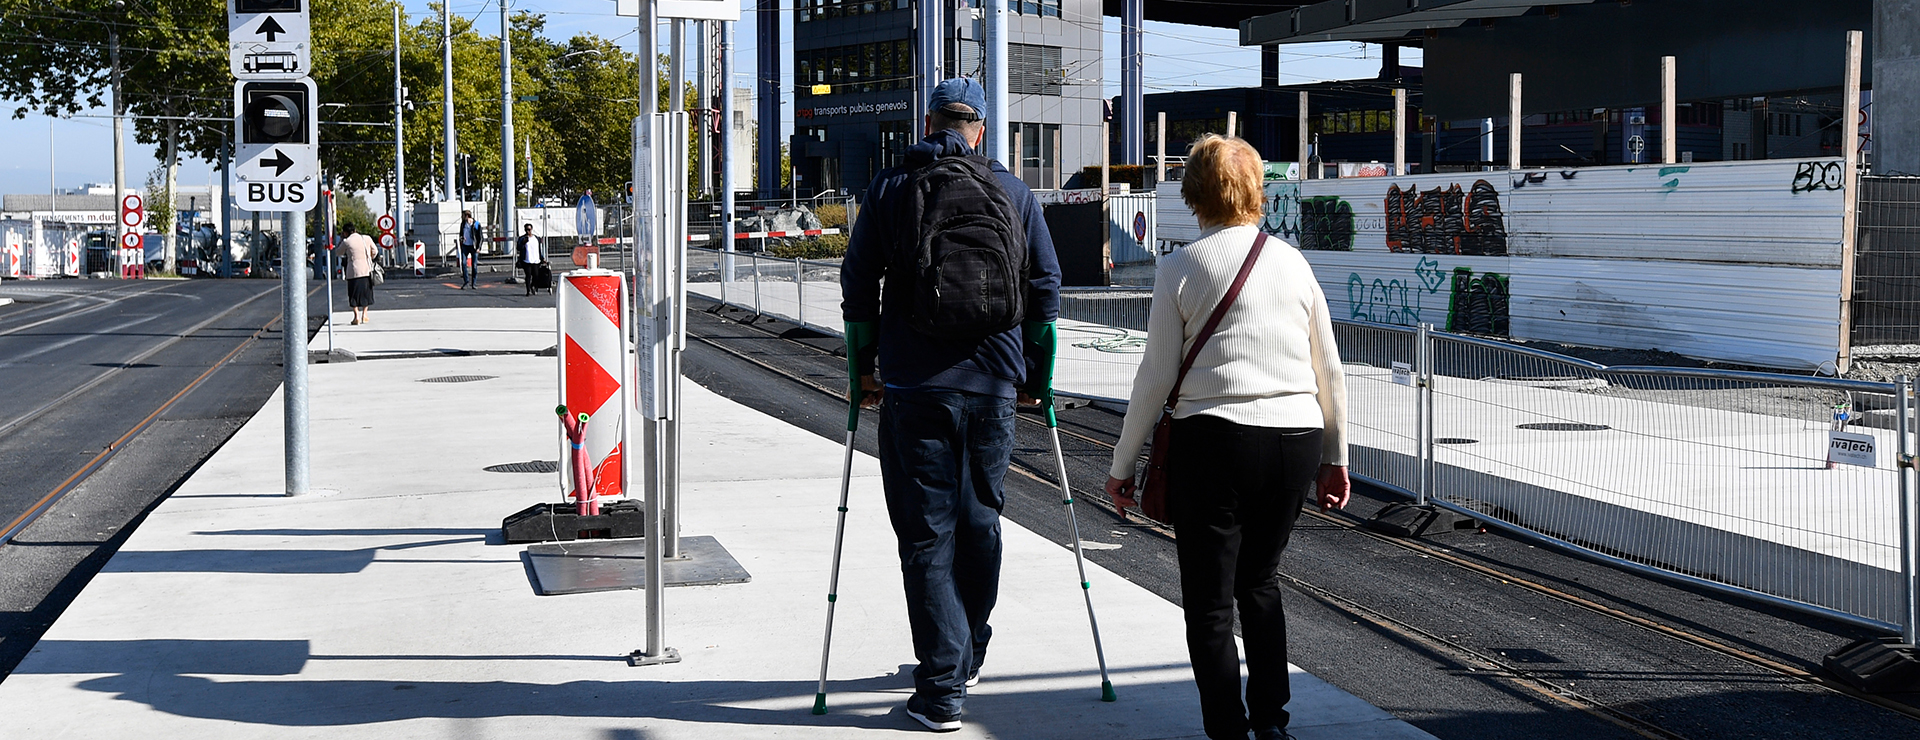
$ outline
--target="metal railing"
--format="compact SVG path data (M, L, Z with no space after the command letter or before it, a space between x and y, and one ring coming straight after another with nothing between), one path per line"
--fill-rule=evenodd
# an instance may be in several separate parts
M1882 630L1916 637L1916 532L1909 463L1916 446L1912 381L1884 383L1807 376L1651 366L1610 366L1467 335L1368 322L1335 321L1335 335L1347 381L1350 471L1358 478L1421 503L1458 512L1518 536L1641 573ZM831 335L841 334L837 264L704 249L689 250L689 291ZM1062 317L1098 323L1064 321L1056 393L1120 403L1126 399L1145 333L1115 326L1146 326L1147 303L1116 292L1074 292L1088 301L1063 301ZM1873 466L1827 464L1830 431L1871 439L1877 455Z

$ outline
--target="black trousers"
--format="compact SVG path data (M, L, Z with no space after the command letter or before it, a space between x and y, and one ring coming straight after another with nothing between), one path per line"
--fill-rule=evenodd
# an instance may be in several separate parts
M1188 644L1207 737L1245 739L1250 728L1286 727L1290 717L1285 707L1291 698L1287 669L1286 629L1278 578L1279 559L1313 483L1320 459L1322 430L1244 426L1216 417L1198 415L1173 421L1170 445L1168 498L1176 536ZM1242 703L1240 660L1233 638L1233 612L1237 604L1248 674Z

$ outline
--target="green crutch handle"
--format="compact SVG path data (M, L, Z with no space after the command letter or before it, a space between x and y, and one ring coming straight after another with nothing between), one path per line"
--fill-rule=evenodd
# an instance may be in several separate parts
M879 335L879 322L846 322L844 335L848 368L848 394L849 406L847 428L850 432L856 430L861 403L867 394L861 387L861 378L875 373Z
M1056 322L1027 322L1022 324L1024 354L1033 361L1033 367L1022 390L1030 397L1039 401L1044 409L1048 427L1058 427L1054 403L1053 381L1058 339Z

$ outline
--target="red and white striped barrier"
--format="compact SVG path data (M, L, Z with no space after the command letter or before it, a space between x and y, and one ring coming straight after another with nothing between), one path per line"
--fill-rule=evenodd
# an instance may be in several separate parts
M16 233L7 233L5 242L4 251L0 251L0 275L9 278L18 279L22 277L22 262L23 246L21 236Z
M796 231L737 232L733 235L733 239L766 238L778 238L840 234L842 230L835 228L819 229Z
M590 415L583 443L593 484L583 502L620 496L625 492L625 468L623 461L627 425L624 415L630 397L624 379L632 377L625 337L629 320L626 282L622 274L595 268L564 273L559 279L556 294L559 340L560 398L569 416ZM573 494L575 487L570 465L561 465L563 490ZM571 460L571 443L561 435L562 460Z
M63 274L70 277L78 277L81 273L81 250L78 238L67 241L64 250L64 257Z
M415 277L424 277L426 274L426 264L425 247L424 243L420 241L416 241L411 246L411 260Z

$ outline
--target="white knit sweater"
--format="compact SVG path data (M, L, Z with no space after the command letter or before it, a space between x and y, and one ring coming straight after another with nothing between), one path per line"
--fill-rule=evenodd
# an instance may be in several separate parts
M1185 380L1173 415L1179 419L1203 413L1248 426L1324 429L1322 464L1347 464L1345 384L1326 301L1309 265L1298 250L1271 235L1239 295L1196 360ZM1198 240L1161 258L1157 268L1145 353L1141 362L1110 472L1114 478L1129 479L1135 476L1138 456L1162 410L1186 353L1231 284L1258 233L1253 226L1206 228Z

